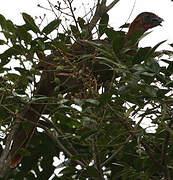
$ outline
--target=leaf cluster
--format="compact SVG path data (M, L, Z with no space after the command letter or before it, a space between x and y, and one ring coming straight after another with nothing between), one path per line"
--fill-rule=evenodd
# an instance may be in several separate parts
M108 179L130 180L137 179L163 179L168 174L173 178L172 167L173 169L172 152L172 89L173 85L171 77L173 68L173 64L169 59L172 55L173 51L155 51L164 42L160 42L153 47L136 47L141 38L140 32L133 36L130 42L126 43L124 31L116 31L108 26L109 16L106 14L100 19L98 35L100 38L105 33L108 39L102 40L84 40L86 28L86 21L82 18L78 18L77 22L80 28L72 24L70 30L59 34L58 29L61 23L61 19L56 19L51 22L41 30L30 15L24 13L22 14L25 24L20 26L15 25L10 20L6 20L4 16L0 15L1 32L4 36L4 40L0 40L0 46L7 46L6 50L0 54L1 63L0 68L1 75L0 80L0 122L2 127L7 125L10 128L17 114L28 104L45 104L47 105L44 115L49 118L44 118L43 114L37 125L42 128L42 132L36 131L27 150L23 151L24 158L17 170L11 171L8 178L21 179L48 179L54 173L53 158L55 156L59 157L61 151L64 153L65 158L69 160L67 164L61 166L63 169L60 177L55 175L53 179L97 179L105 177ZM54 90L53 95L49 96L45 92L40 96L36 94L38 87L35 79L39 75L40 83L43 77L39 74L48 73L48 79L50 70L53 75L50 80L50 87L53 83ZM140 123L148 120L152 122L151 126L155 125L153 130L156 133L148 133L148 128L142 128ZM19 62L20 67L15 67L13 73L6 65L11 62ZM50 35L54 31L56 31L56 37L52 39ZM46 50L50 50L52 54L46 57ZM26 63L31 63L31 68L26 68ZM32 87L30 93L28 93L28 87ZM72 43L71 35L76 41ZM6 139L0 139L5 144ZM41 72L38 66L42 67ZM161 65L163 61L166 65Z

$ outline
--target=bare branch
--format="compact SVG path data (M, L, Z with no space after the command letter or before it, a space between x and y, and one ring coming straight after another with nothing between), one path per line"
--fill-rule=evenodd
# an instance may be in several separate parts
M88 38L90 36L91 32L96 25L97 23L105 13L106 13L117 4L120 0L114 0L110 5L106 6L106 0L102 0L102 1L103 2L99 3L101 1L98 1L98 2L95 13L89 24L87 26L86 33L86 37L84 38Z
M107 12L115 6L120 0L115 0L109 5L108 5L106 10Z

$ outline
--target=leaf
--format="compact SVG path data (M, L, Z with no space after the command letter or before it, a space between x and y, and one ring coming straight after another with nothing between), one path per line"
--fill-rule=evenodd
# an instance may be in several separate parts
M119 34L118 32L114 35L112 44L114 52L115 52L116 54L121 52L119 51L124 47L125 41L125 36L123 36L120 32Z
M170 81L166 83L165 86L168 87L173 87L173 81Z
M2 29L6 30L7 28L7 22L5 18L1 13L0 16L0 24L2 28Z
M137 64L145 60L146 59L146 55L150 50L152 48L148 47L144 47L146 48L139 48L138 52L137 53L133 58L133 63L136 64Z
M158 91L155 87L151 86L150 87L146 87L145 89L145 93L146 92L152 97L157 97L157 91Z
M15 26L11 20L7 20L6 23L6 24L8 31L9 31L13 33L15 32Z
M120 36L124 36L125 39L125 32L123 31L116 31L112 28L106 28L105 31L106 34L110 40L113 40L114 37Z
M47 35L49 34L54 30L60 25L61 21L60 19L56 19L51 22L45 27L43 27L45 28L41 31Z
M72 167L69 167L65 168L58 173L68 176L69 175L73 175L75 173L76 169L77 168Z
M18 26L16 29L16 36L21 40L19 41L24 40L25 43L28 44L31 42L32 38L31 34L28 32L26 30L23 26Z
M56 39L54 40L53 40L52 44L53 42L53 44L64 52L67 52L67 48L66 43L65 43L61 41L57 41L57 39Z
M39 49L43 51L43 49L44 51L46 47L45 44L41 38L38 38L37 41Z
M167 41L165 40L163 41L162 41L155 45L146 55L146 59L149 59L153 54L158 47L165 42Z
M109 16L106 12L101 18L99 25L99 33L100 37L103 35L107 27L109 19Z
M99 177L99 173L97 169L95 167L91 166L90 166L86 168L89 175L89 176L93 178L94 177Z
M110 63L120 68L125 68L125 66L121 64L114 61L114 60L104 57L97 57L94 59L98 59L103 61L104 63L104 61L108 63Z
M80 36L80 32L78 30L76 26L72 25L70 25L71 30L74 37L77 38Z
M88 99L85 101L95 105L99 105L99 101L94 99Z
M129 28L130 24L131 23L126 23L124 24L118 28L123 28L121 29L125 28Z
M166 70L168 74L169 72L170 74L170 76L173 72L173 62L171 61L169 61L169 65Z
M24 13L22 13L22 15L27 27L28 28L34 32L36 33L40 33L40 31L36 24L35 23L34 19L28 14Z
M19 45L14 45L16 46L11 47L1 54L0 53L1 66L2 66L8 63L10 61L9 57L10 58L13 56L20 55L22 53L21 48Z
M155 73L159 73L160 72L160 68L159 64L156 60L152 60L148 62L147 65L149 68L148 70Z
M7 43L5 41L0 39L0 45L3 45Z
M83 18L79 17L78 18L78 22L81 29L85 29L86 25L85 24L85 20Z

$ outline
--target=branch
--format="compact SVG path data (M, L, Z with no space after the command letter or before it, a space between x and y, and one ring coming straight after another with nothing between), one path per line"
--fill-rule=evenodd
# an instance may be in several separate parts
M54 125L54 123L53 123L47 118L43 116L38 112L34 109L32 107L31 109L32 111L39 116L41 116L39 117L45 120L45 121L53 127L58 134L63 135L63 133L59 128ZM73 151L76 155L80 155L79 154L72 144L66 139L65 139L71 149L72 151L73 149Z
M0 163L0 168L2 169L1 172L0 176L4 177L7 172L10 168L9 167L9 157L8 160L6 160L9 153L9 151L11 143L12 140L15 132L19 125L19 123L16 123L12 130L7 139L6 145L4 150L1 156ZM27 121L35 126L36 126L40 127L45 130L46 134L54 141L57 143L59 148L61 148L64 153L68 155L67 156L71 157L74 155L69 151L68 150L60 141L59 141L57 137L53 136L50 132L46 127L42 125L37 123L37 122L30 121L22 116L21 115L17 115L17 118L24 121ZM85 167L85 164L82 162L78 160L75 160L76 162L77 163L83 167ZM40 116L40 113L35 110L35 109L31 107L31 111L33 111L36 115ZM13 115L15 114L11 112ZM2 160L2 164L1 162ZM49 122L50 124L50 121Z
M74 11L74 9L72 7L72 1L68 0L67 1L69 4L69 8L71 12L73 19L76 25L76 27L78 31L79 33L80 31L79 30L78 23L75 16Z
M97 169L99 173L99 180L104 180L102 168L100 160L100 153L97 146L97 136L98 135L94 136L93 143L92 148L93 146L92 150L93 148L93 155L95 163L93 164L95 164Z
M170 139L170 132L168 131L166 131L164 142L162 146L162 165L165 166L165 178L168 180L170 180L169 170L167 165L166 162L166 157L168 148L168 144ZM172 128L171 127L173 123L171 120L168 125L168 128Z
M141 143L145 150L148 155L156 166L157 167L160 169L162 169L162 170L165 174L165 167L159 163L159 161L155 158L153 157L151 148L143 141L141 139ZM132 131L131 126L129 126L129 125L124 122L126 121L121 120L121 118L118 119L119 121L125 128L132 137L136 140L137 140L136 134ZM117 116L117 114L112 107L108 104L108 106L113 113Z
M39 124L39 127L43 128L48 136L54 141L55 141L58 146L58 148L61 148L64 153L67 154L68 157L72 158L73 154L71 154L71 153L58 139L58 138L51 134L49 130L47 130L49 129L44 126ZM82 166L83 167L85 167L85 164L79 160L73 160L77 162L76 163Z
M105 13L106 13L117 4L120 0L114 0L110 5L106 6L106 0L103 0L100 4L98 0L98 2L95 13L89 24L87 26L86 30L86 34L85 38L89 38L91 33L91 32L96 25L97 23Z
M102 167L108 163L120 152L121 152L121 151L129 141L132 137L133 136L129 135L124 144L117 150L107 159L101 164Z
M117 150L107 159L101 164L102 167L106 164L110 162L120 151L121 153L121 151L129 141L130 140L132 139L132 135L129 135L122 146ZM135 124L134 131L136 131L139 125L143 119L143 116L136 125Z
M107 12L115 6L120 0L115 0L109 5L108 4L106 11L107 9Z

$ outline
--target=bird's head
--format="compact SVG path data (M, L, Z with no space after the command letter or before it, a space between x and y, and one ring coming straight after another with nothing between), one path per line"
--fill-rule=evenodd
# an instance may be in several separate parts
M134 20L131 24L129 28L129 30L127 34L127 40L129 40L132 36L134 32L138 30L142 31L142 33L143 33L149 29L150 29L159 25L161 25L161 24L163 20L163 19L153 13L149 12L144 12L140 14L134 19Z

